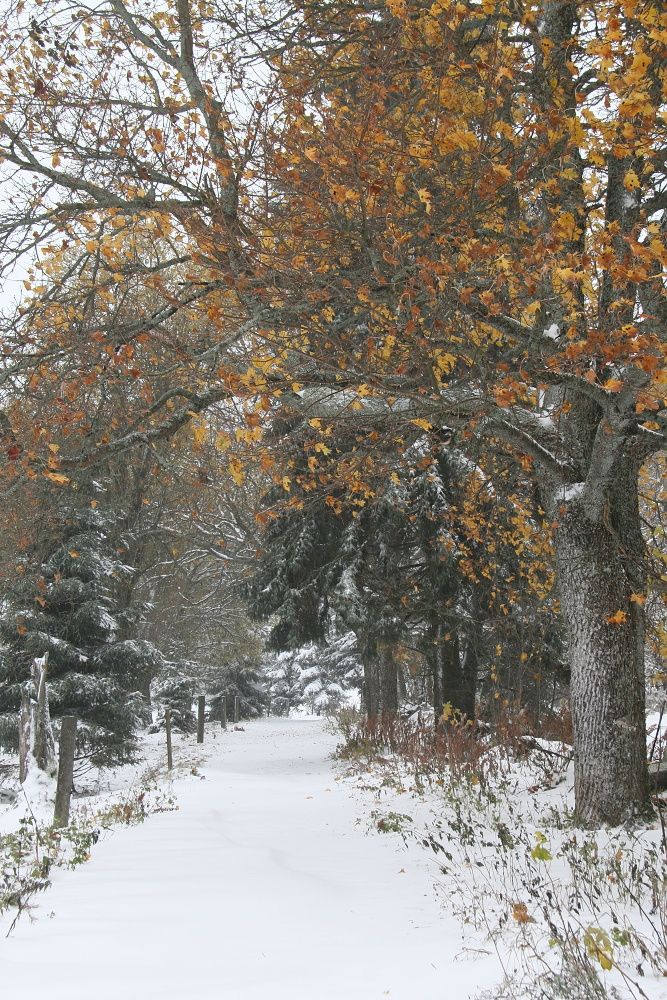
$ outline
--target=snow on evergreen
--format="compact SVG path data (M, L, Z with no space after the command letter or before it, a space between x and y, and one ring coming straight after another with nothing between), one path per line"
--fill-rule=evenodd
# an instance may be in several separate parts
M146 719L146 706L137 690L136 679L142 667L159 661L159 654L150 643L123 638L124 612L117 599L117 585L128 571L119 556L114 511L89 507L83 498L52 531L52 537L45 550L28 553L19 564L16 580L6 593L0 617L0 635L3 645L0 660L0 743L15 747L17 738L17 714L23 684L28 680L31 660L48 654L48 692L53 719L72 713L78 718L78 750L99 764L131 759L135 749L137 725Z
M331 713L344 706L358 703L360 686L363 673L354 633L350 631L334 639L327 645L308 643L294 650L286 650L269 656L264 668L267 687L274 712L287 715L292 708L304 708L315 714Z

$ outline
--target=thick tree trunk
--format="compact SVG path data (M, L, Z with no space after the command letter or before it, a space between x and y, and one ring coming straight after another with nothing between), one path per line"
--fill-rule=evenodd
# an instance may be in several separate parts
M393 645L389 640L377 640L377 657L380 679L380 709L382 715L394 715L398 710L398 683L397 664L393 652Z
M453 711L461 711L462 680L459 641L458 633L451 627L443 637L441 651L442 673L442 699L445 706L449 705Z
M640 604L630 599L636 585L626 564L627 554L616 528L607 517L591 519L584 503L564 502L558 509L555 541L561 608L568 635L571 676L571 699L574 737L576 814L582 822L593 824L604 822L615 825L650 808L645 728L643 612ZM626 515L632 518L631 503L626 496Z
M366 716L369 720L378 717L380 706L380 690L378 664L376 656L367 650L363 656L364 683L363 692L363 705Z

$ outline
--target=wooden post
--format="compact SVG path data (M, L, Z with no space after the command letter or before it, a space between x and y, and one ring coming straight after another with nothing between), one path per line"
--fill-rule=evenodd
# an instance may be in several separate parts
M201 745L204 741L204 730L205 708L205 696L198 696L197 728L197 743Z
M36 694L36 704L34 712L33 755L39 768L46 773L53 773L55 769L55 743L52 729L48 697L47 678L49 655L48 650L43 656L35 658L32 665L32 673Z
M223 694L221 702L221 725L223 729L227 728L227 696Z
M267 709L267 717L270 717L271 714L272 700L273 699L269 698Z
M167 747L167 765L169 771L173 768L172 738L171 725L171 712L169 708L166 708L165 713L165 723Z
M239 697L235 695L234 702L234 722L236 725L239 721Z
M59 751L59 759L53 827L66 827L69 821L70 801L73 782L73 769L76 739L77 719L73 716L62 716L61 721Z
M21 785L25 781L28 773L31 736L31 714L30 695L27 684L23 684L21 691L21 704L19 722L19 778Z

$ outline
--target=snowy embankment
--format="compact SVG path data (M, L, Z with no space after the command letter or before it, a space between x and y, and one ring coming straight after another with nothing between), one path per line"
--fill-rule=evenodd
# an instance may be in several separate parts
M479 991L480 1000L653 1000L667 1000L667 830L658 816L617 828L585 829L575 824L571 748L561 743L535 739L499 742L479 737L462 725L447 731L448 751L445 758L434 753L432 730L400 721L378 729L371 740L367 727L348 725L345 752L348 781L356 781L365 796L375 796L369 820L377 830L422 845L439 864L436 887L446 909L465 929L464 953L497 957L497 981L492 989ZM471 979L488 966L486 962L471 967Z
M0 941L1 995L8 1000L119 1000L375 1000L465 1000L499 979L499 964L490 952L475 956L463 948L459 922L442 909L433 891L436 863L416 842L368 832L369 792L345 779L330 755L338 742L322 720L272 719L246 724L242 731L208 728L204 764L172 783L179 809L150 816L143 824L113 832L94 847L91 860L74 872L56 870L52 887L35 897L31 917L23 916L10 938ZM179 752L193 754L192 740L183 743Z

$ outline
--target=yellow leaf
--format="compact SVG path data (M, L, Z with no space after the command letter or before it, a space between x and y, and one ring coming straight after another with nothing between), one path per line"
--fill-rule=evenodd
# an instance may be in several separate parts
M47 470L43 474L46 478L55 483L59 485L64 485L70 482L70 478L61 473L58 473Z
M317 430L322 430L322 422L320 418L311 418L308 422L311 427Z
M608 934L602 929L598 927L590 927L585 931L583 940L586 950L591 958L598 961L600 965L604 970L608 971L612 969L614 964L612 944Z
M420 188L418 191L418 195L420 200L424 205L427 214L430 214L432 210L432 196L429 190L425 188Z
M75 559L79 558L80 554L77 550L73 549L72 550L68 550L68 552L69 556L73 559Z
M411 423L426 431L430 431L432 428L432 424L428 420L421 418L416 418L411 420Z
M456 365L457 361L457 357L447 352L436 351L436 364L437 368L440 372L447 373L451 372Z
M624 611L619 609L611 615L606 618L606 621L611 624L621 624L626 622L628 618L628 614Z
M281 484L283 488L286 492L290 492L291 486L291 479L287 476L283 476L282 481L281 479Z
M203 442L206 436L207 426L203 420L193 421L193 438L195 445L200 446Z
M229 461L228 465L228 469L231 476L236 485L241 486L245 480L245 471L243 465L239 459L233 456Z
M631 192L641 187L637 173L633 170L629 170L625 175L624 180L625 189Z

